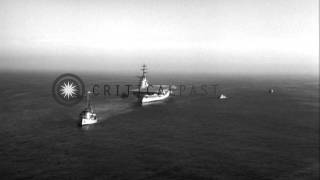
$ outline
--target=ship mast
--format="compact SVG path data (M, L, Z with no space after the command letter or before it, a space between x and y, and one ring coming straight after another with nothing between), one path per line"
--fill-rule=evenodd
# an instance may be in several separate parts
M143 64L142 69L141 69L143 73L140 80L140 89L143 89L148 87L149 86L148 82L146 78L147 69L145 64Z
M92 93L93 92L89 91L87 93L87 100L86 98L87 102L87 108L90 109L91 112L92 108L91 107L90 96Z
M142 69L141 69L143 73L142 77L145 77L147 72L146 69L147 71L146 66L147 65L143 64Z

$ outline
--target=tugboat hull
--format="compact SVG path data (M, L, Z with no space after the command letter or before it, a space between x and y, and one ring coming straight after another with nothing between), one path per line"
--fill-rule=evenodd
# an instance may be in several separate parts
M81 124L82 126L85 125L93 124L97 123L97 119L82 119Z

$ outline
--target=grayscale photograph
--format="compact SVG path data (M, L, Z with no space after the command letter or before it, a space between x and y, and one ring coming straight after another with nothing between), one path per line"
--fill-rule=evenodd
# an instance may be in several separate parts
M28 179L78 180L319 180L319 135L319 0L313 0L17 0L0 0L0 180Z

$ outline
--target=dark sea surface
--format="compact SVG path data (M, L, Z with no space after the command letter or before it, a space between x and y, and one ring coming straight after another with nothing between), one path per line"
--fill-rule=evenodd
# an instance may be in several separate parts
M208 76L152 76L151 81L162 83L184 83L188 84L219 83L218 93L225 93L229 98L225 100L218 100L215 95L192 95L174 96L164 102L145 106L138 105L134 97L127 98L98 96L94 97L94 102L100 123L82 128L77 126L79 114L84 107L84 102L72 107L61 106L52 98L51 87L54 80L59 74L23 74L1 73L0 80L0 120L0 179L160 179L294 179L319 179L319 89L318 79L309 77L284 77ZM124 76L80 75L87 86L97 83L101 85L113 81L125 82L135 80ZM267 93L270 88L276 89L274 94Z

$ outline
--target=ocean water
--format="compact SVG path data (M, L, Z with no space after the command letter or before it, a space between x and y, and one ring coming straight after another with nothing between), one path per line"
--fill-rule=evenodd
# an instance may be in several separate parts
M24 74L2 73L0 77L0 120L0 179L7 179L185 179L318 179L319 175L319 85L317 79L306 77L231 77L216 76L186 77L170 77L154 76L152 80L162 83L169 81L173 83L219 83L218 93L225 93L229 98L225 100L219 100L213 95L192 95L174 96L165 102L139 107L134 97L125 98L100 96L94 97L95 108L98 114L99 123L84 128L77 126L78 116L84 106L84 102L72 107L64 107L54 101L51 94L51 86L58 74ZM86 85L107 83L113 81L123 82L128 78L120 76L83 75ZM268 94L268 88L274 88L276 93Z

